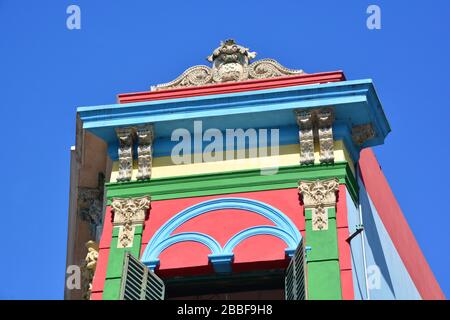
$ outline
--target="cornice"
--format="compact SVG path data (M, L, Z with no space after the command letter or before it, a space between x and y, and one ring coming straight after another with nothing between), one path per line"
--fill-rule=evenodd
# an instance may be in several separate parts
M216 94L222 94L257 90L261 90L284 87L335 82L344 81L347 79L342 71L333 71L331 72L326 72L310 74L305 74L275 78L252 80L237 82L220 83L211 85L183 88L169 89L162 91L150 91L118 94L117 98L118 102L122 104L127 103L160 100L191 97L196 96L204 96Z
M335 123L343 125L348 128L348 136L347 143L352 145L351 136L351 127L371 123L374 130L374 137L358 147L355 143L354 147L358 152L361 148L383 144L385 138L390 131L390 127L377 96L371 80L358 80L321 84L307 85L252 91L194 97L143 102L78 108L78 112L83 122L83 127L106 141L109 145L116 143L115 129L119 127L140 125L153 122L155 129L155 139L170 137L170 133L177 128L185 128L194 120L203 120L205 127L211 126L219 129L257 127L264 128L297 125L293 110L332 106L335 112ZM223 121L213 122L218 117L223 117Z

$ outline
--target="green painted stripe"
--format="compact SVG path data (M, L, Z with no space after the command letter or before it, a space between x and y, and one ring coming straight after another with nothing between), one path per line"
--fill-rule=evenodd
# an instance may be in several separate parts
M113 278L107 279L105 280L104 289L102 296L103 301L104 300L119 300L120 296L121 281L121 277L117 278Z
M308 269L307 273L308 283L308 300L341 300L342 296L341 281L340 276L339 261L335 260L328 260L330 261L310 262L308 264Z
M151 195L153 201L203 196L247 192L293 188L297 188L299 180L310 180L331 178L335 177L339 178L340 183L346 184L353 199L356 203L358 189L355 178L346 161L329 165L294 166L280 167L275 175L261 175L261 170L246 170L222 173L206 174L153 179L149 181L137 181L121 183L106 183L108 206L113 197L135 197L147 195Z
M102 296L103 300L118 300L120 295L121 283L125 253L128 251L136 257L139 257L141 248L143 227L142 225L135 225L134 237L132 246L127 248L117 248L118 241L119 227L115 227L113 228L111 244L107 268L104 290Z
M327 208L328 220L328 230L312 231L312 209L305 209L305 231L306 245L312 248L307 255L308 298L310 300L333 299L342 299L341 284L339 262L338 241L336 225L336 212L335 208Z
M328 208L328 230L312 231L311 209L305 209L305 215L306 245L312 248L311 249L308 254L308 262L314 262L324 260L339 260L337 231L336 226L336 212L335 208Z

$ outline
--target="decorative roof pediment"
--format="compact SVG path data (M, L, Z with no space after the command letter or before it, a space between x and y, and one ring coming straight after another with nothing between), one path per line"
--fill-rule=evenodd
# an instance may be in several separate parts
M212 68L205 65L199 65L191 67L186 70L178 77L175 80L152 87L152 91L157 90L181 88L207 85L211 84L242 81L254 79L262 79L293 75L305 74L303 70L297 70L289 69L283 66L275 60L271 59L263 59L250 63L250 61L256 57L256 52L250 52L249 49L235 43L234 39L229 39L224 42L207 57L207 60L212 63Z

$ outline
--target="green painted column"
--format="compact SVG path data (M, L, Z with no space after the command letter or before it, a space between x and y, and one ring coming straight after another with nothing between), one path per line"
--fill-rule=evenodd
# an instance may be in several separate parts
M114 215L114 225L111 242L103 294L102 296L103 300L118 300L120 297L120 293L125 253L130 251L133 256L139 258L141 249L143 226L147 211L150 205L150 197L141 197L139 198L115 198L111 203Z
M305 208L305 234L306 246L312 247L307 256L307 289L308 299L313 300L335 300L342 299L342 295L339 262L338 241L336 223L336 193L339 188L339 179L329 179L327 180L305 181L299 181L299 193L301 194Z

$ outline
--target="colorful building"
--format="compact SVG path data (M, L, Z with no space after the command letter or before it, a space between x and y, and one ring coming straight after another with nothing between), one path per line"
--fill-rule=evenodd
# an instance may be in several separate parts
M71 184L67 265L81 265L84 282L80 290L66 290L66 299L225 299L444 299L443 294L412 233L371 149L382 144L391 130L371 80L347 80L342 71L308 74L300 70L287 69L273 59L254 60L256 54L228 39L207 58L213 65L191 67L173 81L152 87L150 91L120 94L117 104L78 108L76 142L71 152Z

